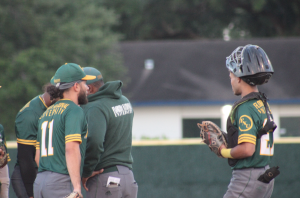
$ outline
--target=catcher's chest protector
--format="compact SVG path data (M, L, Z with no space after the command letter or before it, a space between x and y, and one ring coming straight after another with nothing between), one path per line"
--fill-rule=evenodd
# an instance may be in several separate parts
M247 101L252 99L256 99L264 101L264 105L267 112L269 112L269 109L267 104L266 106L266 101L267 99L264 93L252 92L236 102L234 104L231 111L229 116L227 120L227 130L228 144L228 148L233 148L236 146L237 146L238 141L239 131L233 124L235 111L238 107L238 106ZM270 118L268 114L268 122L270 122L273 124L266 126L269 129L265 129L265 126L263 129L258 132L258 134L257 138L259 138L264 134L265 134L270 130L274 131L276 128L276 124L272 121L270 121ZM228 163L231 167L235 166L238 161L238 159L232 159L228 158ZM271 126L271 128L268 127L269 126Z
M231 116L229 115L227 122L227 134L228 144L228 148L232 148L236 146L238 141L238 136L239 132L237 128L233 125L230 118ZM234 159L228 158L228 163L231 167L235 166L238 161L238 159Z

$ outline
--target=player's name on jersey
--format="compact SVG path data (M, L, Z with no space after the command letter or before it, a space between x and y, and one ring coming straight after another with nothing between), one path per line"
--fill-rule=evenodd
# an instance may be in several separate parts
M51 116L59 114L62 114L69 105L70 104L62 103L58 103L60 104L55 104L48 108L47 111L44 112L40 119L46 116Z
M126 104L119 105L112 107L112 109L114 113L115 117L124 116L122 115L131 114L132 112L132 108L130 103L124 103Z
M260 100L256 101L258 102L253 103L253 104L260 113L265 114L265 110L263 102Z

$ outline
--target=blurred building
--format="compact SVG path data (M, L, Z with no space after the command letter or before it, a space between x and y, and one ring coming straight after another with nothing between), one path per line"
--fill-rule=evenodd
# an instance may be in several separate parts
M259 87L260 91L264 92L270 100L271 109L278 127L275 133L275 137L300 136L300 54L300 38L278 39L260 39L233 41L227 42L219 40L215 41L198 40L178 41L121 42L121 50L130 80L123 89L123 93L131 100L135 112L133 132L133 139L150 138L161 138L176 139L194 137L198 137L199 133L196 123L205 120L212 120L225 130L229 106L240 97L232 94L228 71L225 66L225 60L236 47L248 44L255 44L260 46L266 51L273 65L275 72L269 83Z

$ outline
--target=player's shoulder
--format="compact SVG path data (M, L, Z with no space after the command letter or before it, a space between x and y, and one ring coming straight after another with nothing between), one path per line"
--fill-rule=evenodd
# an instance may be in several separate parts
M66 110L66 112L77 113L81 114L82 112L83 114L83 110L80 106L69 100L65 100L67 101L63 101L60 103Z
M237 116L240 123L248 120L249 122L261 120L262 116L266 115L265 114L265 110L264 105L262 101L257 99L253 99L248 101L247 101L240 105L240 106L237 111Z
M86 104L81 106L84 112L86 112L94 109L98 109L98 110L103 108L104 107L108 106L108 103L106 102L106 98L103 98L99 99L89 102Z
M40 95L39 95L35 97L24 105L20 110L18 114L22 114L29 111L30 112L34 112L39 113L45 111L47 107L44 105L42 99Z
M252 99L247 101L243 103L242 103L238 109L239 112L244 112L253 113L260 112L263 108L264 110L264 105L262 101L257 99Z
M36 122L40 116L40 114L39 114L35 111L31 109L29 109L18 113L15 120L16 125L18 123L25 123L29 124L33 122Z

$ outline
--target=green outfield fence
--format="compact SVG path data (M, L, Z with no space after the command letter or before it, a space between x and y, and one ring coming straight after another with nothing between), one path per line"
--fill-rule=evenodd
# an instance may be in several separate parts
M138 198L221 198L226 191L228 185L231 177L231 170L227 163L227 159L222 159L217 157L210 151L208 147L201 143L201 139L195 139L171 140L159 140L133 141L133 145L132 154L134 159L133 170L135 178L139 185ZM272 198L296 198L300 197L300 138L281 138L275 142L275 155L273 158L271 166L279 166L281 173L276 179L275 185ZM16 159L16 142L8 142L8 151L12 159L9 163L9 170L11 176ZM10 198L16 198L11 185L10 186Z

